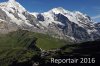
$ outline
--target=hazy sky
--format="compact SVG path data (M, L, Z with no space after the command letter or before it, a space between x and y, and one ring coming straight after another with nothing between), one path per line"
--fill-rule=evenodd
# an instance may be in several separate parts
M16 0L25 7L28 11L33 12L44 12L56 7L62 7L67 10L74 11L79 11L88 15L92 17L95 21L99 21L100 23L100 0ZM6 1L8 0L0 0L0 2Z

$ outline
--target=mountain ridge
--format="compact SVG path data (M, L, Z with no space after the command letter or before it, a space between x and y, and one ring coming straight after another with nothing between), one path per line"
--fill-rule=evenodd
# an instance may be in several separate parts
M82 13L78 11L72 12L69 11L64 9L65 8L60 7L56 8L52 8L54 9L47 11L49 12L39 13L31 13L27 11L24 7L14 0L9 0L9 1L1 3L0 4L0 16L1 14L0 21L0 25L2 25L3 27L3 28L1 27L0 32L4 33L7 32L7 33L11 31L18 30L18 29L27 30L29 31L42 33L47 34L56 38L62 39L66 39L65 40L69 38L70 40L71 38L71 41L81 42L86 41L92 41L98 39L100 39L100 29L96 29L100 27L98 26L97 28L96 25L98 23L94 23L90 17L85 14ZM5 25L7 25L6 27L4 26ZM7 5L7 9L6 7ZM13 30L12 29L13 27Z
M94 25L98 23L94 22L93 21L90 17L85 14L82 13L78 11L71 12L62 8L63 7L57 7L59 8L54 8L48 11L49 12L39 13L33 13L33 14L39 21L39 22L47 28L48 28L49 25L57 26L59 29L59 30L63 30L67 29L66 31L69 31L65 33L69 33L67 35L67 37L71 37L72 40L77 40L77 38L76 39L77 36L75 37L75 34L73 38L73 35L71 35L69 34L74 32L72 31L75 31L73 30L75 27L72 26L77 26L76 28L75 30L77 30L78 30L77 28L78 27L79 28L79 33L80 31L81 35L78 36L79 38L80 37L79 39L80 39L84 39L82 40L85 41L84 38L86 38L86 40L90 40L88 41L93 40L95 39L92 37L91 36L97 32L98 34L96 35L100 36L99 31L95 28L96 26ZM80 36L82 36L82 31L83 30L84 31L83 34L84 32L83 38L81 37ZM65 31L61 31L63 32ZM54 25L55 24L57 25Z

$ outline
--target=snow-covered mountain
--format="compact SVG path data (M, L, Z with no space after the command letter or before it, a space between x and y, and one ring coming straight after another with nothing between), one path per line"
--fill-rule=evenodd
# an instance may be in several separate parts
M6 24L10 26L6 26L6 32L9 32L11 30L12 32L11 28L14 28L12 29L17 30L19 28L23 29L27 29L30 30L28 29L32 30L32 28L39 28L39 23L38 23L36 18L32 15L22 6L17 2L14 0L9 0L9 1L1 3L0 4L0 25L5 22L6 23L8 23ZM4 30L0 29L0 33L1 32Z
M51 36L55 37L56 38L64 39L68 39L68 38L74 41L80 42L81 41L86 41L100 39L100 24L98 24L92 21L90 17L78 11L72 12L64 9L60 7L56 8L54 8L51 10L47 12L41 13L34 13L36 12L32 13L28 12L26 9L17 2L14 0L9 0L9 1L1 3L0 4L0 33L7 33L13 31L15 31L19 29L27 30L35 32L43 33L48 34Z
M60 7L56 8L54 8L51 10L47 12L41 13L33 13L33 15L39 20L39 24L40 23L45 27L48 29L49 33L54 33L52 34L58 35L61 37L59 38L64 38L68 37L73 40L78 41L88 41L98 39L100 39L100 28L98 29L96 29L95 22L93 22L91 18L85 14L81 13L82 12L76 11L72 12L64 9Z

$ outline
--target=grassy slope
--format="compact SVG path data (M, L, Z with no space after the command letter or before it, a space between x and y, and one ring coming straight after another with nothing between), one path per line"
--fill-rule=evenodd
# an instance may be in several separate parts
M64 45L69 43L70 42L66 42L66 41L53 38L47 35L36 33L25 31L16 31L18 32L13 32L6 35L0 35L0 66L8 66L8 64L12 64L12 62L17 60L18 63L23 63L28 61L32 59L33 60L35 60L31 58L34 58L32 57L39 58L37 57L38 53L37 51L32 49L32 46L30 50L29 48L32 44L33 42L33 45L36 40L36 46L39 48L41 48L45 50L60 48L61 46L62 51L59 52L54 54L55 55L50 55L51 58L52 56L57 57L66 57L71 55L76 56L85 56L87 55L92 56L90 55L99 56L100 54L100 48L99 50L100 46L100 41L88 42L83 43L79 44L66 45L66 46ZM42 60L46 62L48 61L49 57L48 59L49 56L45 57L48 58L47 60Z
M36 52L34 50L28 49L29 45L34 41L37 39L32 36L30 36L30 33L25 31L20 31L22 32L18 31L17 32L13 32L6 35L2 35L4 34L0 35L0 66L8 66L8 64L12 64L10 63L16 60L19 62L23 62L28 60L32 58L34 54L35 56Z
M55 38L49 36L44 34L34 33L34 36L38 38L36 46L43 49L44 50L56 49L61 47L64 46L64 45L69 43L69 42Z
M22 30L14 32L4 35L2 34L0 34L0 64L1 64L0 66L6 66L12 62L17 60L17 62L25 62L29 60L31 60L32 57L38 54L38 52L32 49L30 49L28 48L32 45L30 44L34 44L36 40L36 46L39 48L41 48L45 50L54 49L59 48L65 45L65 41L53 38L47 35L36 33L25 31L20 31Z
M25 45L25 47L29 45L31 41L35 38L37 38L36 45L36 46L45 50L54 49L59 48L65 45L65 43L69 43L69 42L62 40L50 37L50 36L44 34L36 33L35 33L23 31L19 32L21 31L17 32L13 32L9 34L5 35L0 35L0 47L3 48L3 47L6 48L4 47L8 48L6 47L11 48L17 48L18 45L18 49L20 47L24 47Z

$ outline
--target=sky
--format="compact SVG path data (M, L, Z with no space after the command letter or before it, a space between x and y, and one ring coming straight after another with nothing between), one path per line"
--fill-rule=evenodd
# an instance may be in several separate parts
M50 9L58 7L62 7L67 10L72 11L79 11L90 16L94 21L100 22L100 0L15 0L17 1L23 6L30 12L41 12L39 13L49 11ZM0 2L6 1L8 0L0 0Z

